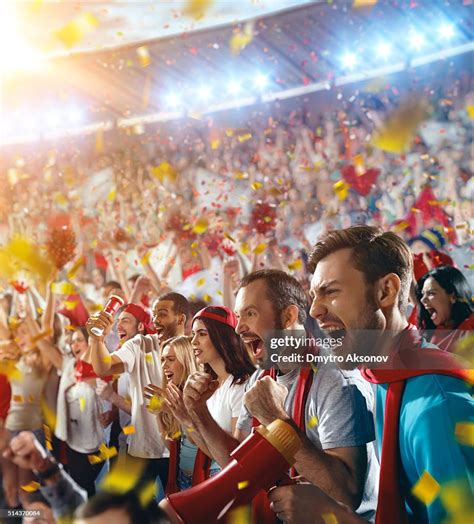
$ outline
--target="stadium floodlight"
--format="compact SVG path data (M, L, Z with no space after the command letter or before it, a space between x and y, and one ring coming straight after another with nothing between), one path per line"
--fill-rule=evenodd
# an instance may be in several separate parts
M420 33L412 32L409 38L409 41L412 46L415 50L418 50L422 48L425 44L425 38Z
M229 82L228 86L228 90L231 95L233 95L238 94L241 90L242 86L241 85L238 81L234 80L233 80Z
M203 85L198 88L197 93L198 98L202 101L208 101L211 95L211 90L209 86Z
M342 64L345 69L349 69L350 70L354 68L358 61L357 57L355 54L351 53L347 53L343 56L342 60Z
M59 126L62 120L61 114L56 111L52 111L47 114L46 118L46 122L49 127L55 128Z
M180 98L177 94L173 93L170 93L166 98L166 103L170 108L175 109L180 105Z
M386 42L381 42L378 46L376 50L377 57L385 60L389 57L392 52L392 47Z
M72 107L68 109L67 117L68 115L68 120L72 123L79 123L83 120L83 116L80 110L76 107Z
M260 89L264 88L267 84L268 82L268 78L264 75L261 73L259 73L255 78L255 86Z
M439 29L439 33L440 37L444 40L448 40L450 39L454 36L455 32L454 28L452 25L448 24L443 24Z

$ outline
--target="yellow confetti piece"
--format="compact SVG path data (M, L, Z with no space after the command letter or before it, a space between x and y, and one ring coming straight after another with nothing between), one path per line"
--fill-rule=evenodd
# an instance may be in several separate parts
M140 65L144 68L149 66L151 63L151 57L147 46L141 46L136 49Z
M248 243L249 242L242 242L240 246L240 250L242 254L247 255L250 253L250 247Z
M148 410L153 412L160 411L163 404L163 399L155 395L153 395L147 407Z
M468 115L471 119L474 119L474 105L467 105L466 107L466 111Z
M112 189L107 196L107 200L110 202L113 202L115 200L117 192L116 189Z
M212 301L212 297L210 295L206 294L203 295L203 299L206 303L210 303Z
M354 0L353 7L354 8L370 7L376 5L377 1L378 0Z
M265 243L260 243L253 249L253 253L257 255L261 254L262 253L267 249L268 245Z
M85 407L86 401L85 403L85 398L81 397L79 400L80 407L80 411L83 412L85 411Z
M198 20L204 17L205 13L212 3L212 0L187 0L185 8L182 13L186 15L197 20Z
M149 481L144 487L140 489L138 496L140 504L143 507L147 507L150 503L155 495L155 482L153 481Z
M95 142L95 149L96 153L103 153L104 151L104 130L102 126L96 129Z
M234 130L232 129L226 129L225 132L226 136L229 137L233 137L234 135Z
M237 55L241 53L246 46L252 41L254 37L253 30L253 24L247 23L242 31L240 28L236 28L235 32L231 38L229 42L230 49L233 55Z
M13 395L12 398L13 401L17 403L23 403L24 400L22 395Z
M99 25L97 18L91 13L83 13L54 33L53 34L66 48L71 48L78 44L84 37Z
M127 426L122 429L122 430L125 435L135 434L136 431L134 426Z
M132 457L128 454L124 454L119 456L112 468L100 485L100 490L118 493L125 493L133 489L140 479L146 466L147 460Z
M56 294L69 295L74 294L76 290L75 286L71 282L65 281L61 281L63 282L58 282L51 284L51 288L52 292Z
M202 234L206 232L208 228L209 224L208 220L206 218L202 217L201 218L200 217L194 226L193 225L192 231L198 234Z
M344 201L347 197L349 190L349 185L346 181L342 180L340 180L334 184L333 189L337 196L340 201Z
M303 267L303 263L301 259L298 259L293 262L287 265L290 270L298 270L302 268Z
M251 188L254 190L258 190L259 189L264 185L260 182L255 182L251 184Z
M465 360L469 364L471 369L474 369L474 355L473 351L474 343L474 332L467 332L470 333L460 338L456 343L452 352L457 356Z
M198 287L200 287L204 285L205 283L205 278L201 278L197 280L196 285Z
M412 97L404 102L391 113L381 129L372 136L372 145L380 149L391 153L400 154L406 151L410 146L414 138L416 131L419 126L429 115L429 107L426 101L418 97Z
M40 402L41 410L43 418L47 426L51 428L55 428L56 426L56 414L49 406L44 398L45 397L41 397Z
M108 448L106 444L102 442L99 446L100 456L104 458L105 459L113 458L114 457L118 454L117 450L115 446Z
M88 455L88 459L90 464L93 465L98 464L104 461L99 455Z
M175 182L178 176L177 170L173 166L167 162L162 162L157 166L151 167L151 175L156 178L161 182L163 182L167 179L172 182Z
M220 144L221 143L219 139L214 139L212 140L211 141L211 149L213 150L217 150L219 148Z
M238 137L238 141L241 143L245 142L251 139L252 138L252 134L250 133L246 133L242 135L239 135Z
M171 436L172 441L173 440L177 440L182 436L182 432L178 430L179 431L174 432Z
M242 490L246 488L249 484L249 481L241 481L243 482L239 482L237 486L238 488L238 490Z
M251 506L241 506L229 512L226 516L226 521L229 524L248 524L253 522L252 515L252 511Z
M0 374L5 375L10 381L14 380L21 381L23 376L19 369L16 366L16 362L11 360L2 360L0 363Z
M396 233L398 233L404 230L409 227L409 226L408 222L404 221L401 221L401 222L397 224L393 227L393 231Z
M458 422L455 427L455 433L456 439L461 445L467 446L474 447L474 422Z
M74 310L77 306L79 303L79 301L64 301L63 304L66 310Z
M323 513L321 516L325 524L338 524L338 522L337 518L334 513Z
M236 241L230 234L226 233L224 233L224 237L233 243L237 242Z
M152 363L153 361L153 355L151 353L147 353L145 356L145 360L149 363Z
M36 481L31 481L30 483L21 486L21 489L26 492L31 493L38 491L38 490L40 487L40 483Z
M141 263L144 267L145 266L149 263L149 261L151 255L151 251L149 251L142 257L141 262Z
M189 433L191 433L195 431L193 427L189 427L185 429L187 430L186 431Z
M318 417L315 415L313 415L308 421L308 428L310 428L310 429L314 427L319 424Z
M416 497L427 506L431 504L435 500L438 495L440 491L440 486L438 482L432 477L428 471L425 471L415 485L411 489L412 494Z
M103 357L102 361L105 363L110 364L112 363L112 359L111 355L107 355Z

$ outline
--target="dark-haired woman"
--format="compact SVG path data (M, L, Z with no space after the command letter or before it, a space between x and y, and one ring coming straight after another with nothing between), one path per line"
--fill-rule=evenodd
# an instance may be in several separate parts
M472 298L472 291L467 280L459 270L450 266L440 266L425 274L417 283L417 297L419 309L418 320L418 327L423 330L426 337L434 344L444 351L452 352L460 338L469 333L474 327L474 318Z
M212 383L215 390L207 401L207 407L211 416L220 427L232 436L241 409L246 382L254 370L250 357L240 338L235 332L237 320L232 310L226 307L218 306L209 306L200 310L194 317L192 323L192 344L197 364L202 366L213 379ZM200 435L193 428L180 394L180 398L172 398L168 396L173 413L181 422L182 427L190 429L190 437L201 450L196 459L195 473L193 477L193 484L198 483L218 472L220 468L217 463L203 460L204 454L210 456L209 450Z

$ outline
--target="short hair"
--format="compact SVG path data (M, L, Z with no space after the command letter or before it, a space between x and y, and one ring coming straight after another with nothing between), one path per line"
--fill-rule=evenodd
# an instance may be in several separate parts
M400 278L401 286L398 303L399 310L404 314L408 301L409 293L413 275L413 256L407 244L393 232L385 232L381 229L364 225L359 226L353 226L346 229L333 230L324 234L314 246L308 261L308 269L313 273L320 261L333 253L347 248L352 250L351 262L354 268L362 272L367 283L372 285L379 279L390 273L394 273Z
M304 291L301 285L296 278L283 271L275 269L263 269L248 274L240 280L239 290L258 280L264 280L266 284L266 298L271 301L276 314L280 315L282 311L291 305L296 305L298 309L298 323L304 324L307 317L308 302Z
M102 287L107 288L117 289L121 289L122 291L122 287L121 285L118 281L112 280L108 280L110 281L105 282Z
M155 504L151 504L147 507L142 506L137 495L134 491L130 491L123 494L102 491L93 496L76 510L75 515L75 519L86 519L94 517L103 513L111 509L124 509L128 514L131 523L150 524L164 522L168 522L162 510Z
M418 280L416 288L416 295L418 303L418 323L419 327L425 330L433 330L437 327L432 320L430 315L421 302L423 287L426 280L431 277L450 295L453 294L456 300L451 309L451 318L455 330L465 319L469 318L473 311L473 305L472 292L469 283L461 271L451 266L440 266L431 270Z
M189 318L190 312L190 305L188 300L182 295L178 293L174 292L168 292L158 297L156 302L165 301L165 300L173 302L173 311L177 314L181 314L185 315L186 319Z

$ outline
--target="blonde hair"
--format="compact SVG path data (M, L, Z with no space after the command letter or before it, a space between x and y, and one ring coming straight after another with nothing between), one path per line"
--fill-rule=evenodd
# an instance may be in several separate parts
M201 369L196 362L193 349L191 343L191 337L185 336L178 336L165 340L161 347L161 353L168 346L174 349L177 361L183 366L183 370L178 387L182 389L188 377L193 373ZM170 411L160 411L158 415L161 425L161 435L164 439L173 440L178 439L181 432L179 423ZM168 382L165 375L163 375L163 389L166 390Z

